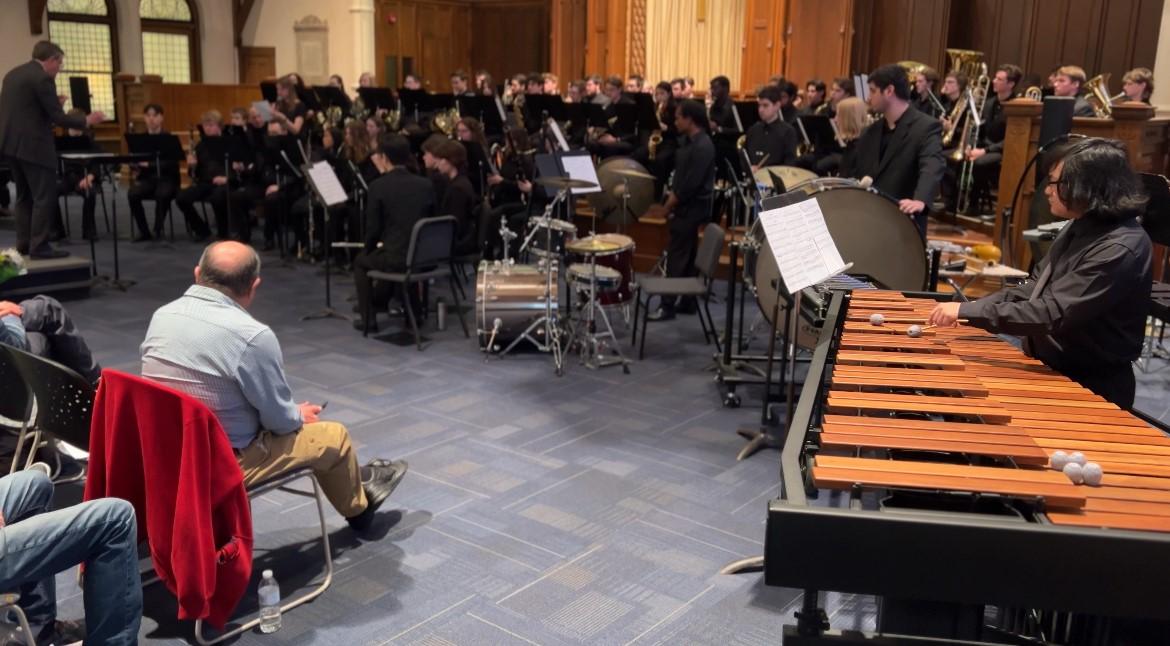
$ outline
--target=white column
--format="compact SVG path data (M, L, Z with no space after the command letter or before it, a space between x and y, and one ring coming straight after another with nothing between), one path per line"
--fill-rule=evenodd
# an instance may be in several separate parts
M1166 3L1163 8L1154 68L1154 91L1151 97L1151 102L1161 115L1170 112L1170 3Z
M376 66L374 41L375 33L375 13L374 0L353 0L350 9L354 55L353 62L354 68L346 77L354 79L354 84L363 72L375 72Z

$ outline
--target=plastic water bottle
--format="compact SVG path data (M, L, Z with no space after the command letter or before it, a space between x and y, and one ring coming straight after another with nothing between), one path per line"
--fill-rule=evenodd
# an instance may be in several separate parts
M280 590L271 570L264 570L258 591L259 605L260 629L262 633L273 633L279 630L281 626Z

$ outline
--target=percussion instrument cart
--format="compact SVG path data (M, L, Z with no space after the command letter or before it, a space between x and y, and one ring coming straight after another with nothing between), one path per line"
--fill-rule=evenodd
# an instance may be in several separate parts
M1109 636L1119 618L1170 621L1170 533L1060 524L1048 519L1044 499L922 489L912 493L915 501L932 500L933 504L891 505L888 498L856 486L819 502L810 476L818 457L828 381L835 368L849 300L848 291L833 291L801 395L782 441L780 494L768 506L764 557L743 560L726 566L724 573L763 569L765 584L804 590L804 599L794 625L784 625L781 642L787 645L836 644L986 644L979 639L995 639L997 643L1042 643L1020 633L1020 626L1035 628L1040 617L1044 630L1078 630L1084 644L1116 643ZM820 597L824 590L879 597L878 632L831 630ZM908 490L887 489L886 494L906 494ZM986 513L990 506L1012 513Z

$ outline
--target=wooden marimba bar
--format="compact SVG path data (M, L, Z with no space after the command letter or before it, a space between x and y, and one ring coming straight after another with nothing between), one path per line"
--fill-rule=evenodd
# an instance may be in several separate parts
M993 334L968 326L926 329L918 339L905 334L911 324L923 325L937 301L907 297L897 291L853 291L837 341L831 373L824 394L818 452L807 460L812 482L817 488L851 490L907 490L985 494L1036 502L1046 521L1055 525L1170 532L1170 436L1049 368ZM1048 465L1055 451L1080 452L1105 471L1100 487L1078 484ZM884 322L876 326L869 321L873 313L883 314Z

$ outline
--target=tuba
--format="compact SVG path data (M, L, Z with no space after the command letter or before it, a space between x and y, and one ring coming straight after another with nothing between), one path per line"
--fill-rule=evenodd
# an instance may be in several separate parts
M949 58L950 64L950 71L955 72L961 72L969 79L974 79L986 73L986 65L984 62L984 53L980 51L959 49L946 49L946 53Z
M1029 86L1024 93L1024 97L1033 101L1042 101L1043 97L1043 92L1041 88L1037 86Z
M1110 118L1112 114L1112 98L1109 93L1108 84L1110 77L1110 73L1102 73L1088 80L1083 86L1086 100L1092 107L1097 118Z

